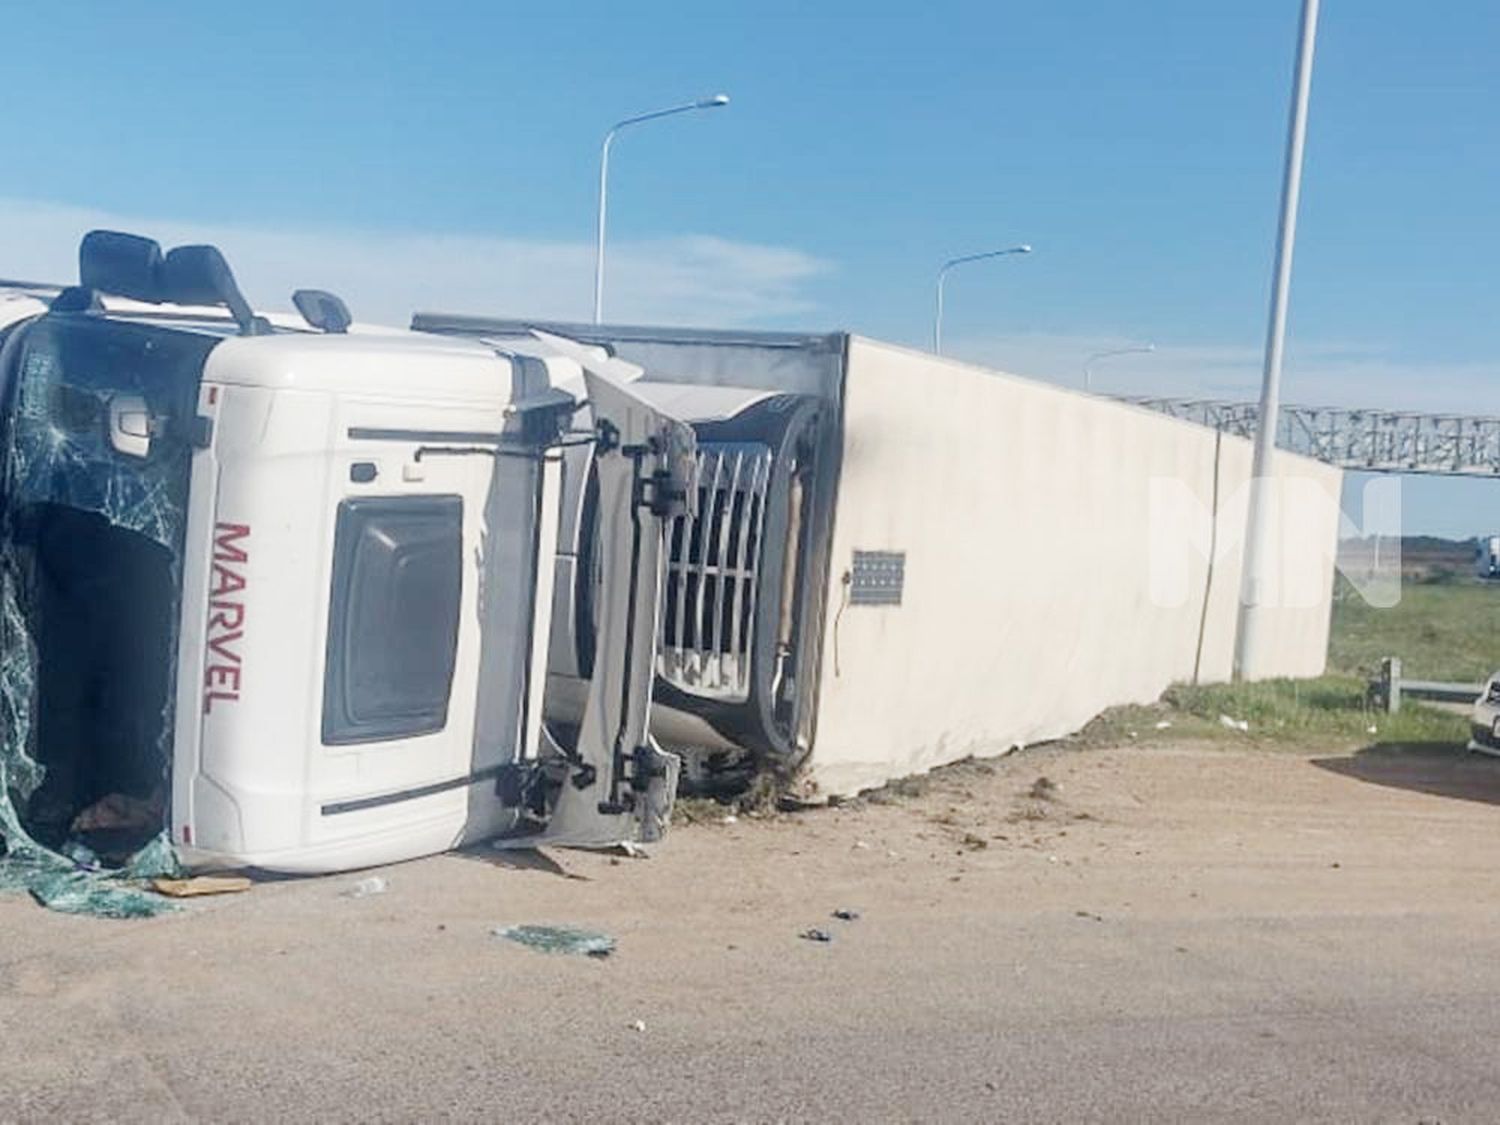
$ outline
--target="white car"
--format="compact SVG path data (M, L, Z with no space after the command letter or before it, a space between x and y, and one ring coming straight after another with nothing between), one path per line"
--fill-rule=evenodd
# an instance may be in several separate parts
M1500 756L1500 672L1495 672L1487 679L1481 693L1474 703L1471 715L1471 735L1467 746L1470 751Z

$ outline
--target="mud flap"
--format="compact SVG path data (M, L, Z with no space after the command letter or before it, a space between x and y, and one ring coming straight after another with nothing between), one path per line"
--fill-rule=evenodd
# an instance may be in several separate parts
M679 757L661 749L649 735L649 713L655 670L666 529L670 520L696 504L695 438L690 427L660 413L632 392L609 366L579 344L548 336L545 342L581 364L598 439L596 448L599 494L600 587L598 591L597 654L575 748L567 754L568 772L543 833L505 839L501 846L530 847L540 844L595 847L660 840L668 825L680 771Z

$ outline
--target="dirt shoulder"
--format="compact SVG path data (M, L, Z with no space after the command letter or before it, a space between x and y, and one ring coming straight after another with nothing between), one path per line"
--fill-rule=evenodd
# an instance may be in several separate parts
M356 901L340 895L358 877L273 882L157 920L128 923L56 916L15 898L0 903L0 1117L247 1118L294 1113L344 1119L523 1116L559 1119L992 1119L1012 1113L1071 1120L1135 1115L1377 1117L1394 1107L1464 1119L1466 1106L1493 1104L1500 1037L1500 832L1500 763L1444 751L1314 755L1179 744L1048 748L946 769L926 781L828 810L704 821L678 829L650 860L561 851L526 857L446 856L384 869L388 892ZM561 922L611 933L620 947L604 961L531 952L491 936L496 925ZM1387 1040L1393 1011L1417 1055ZM1399 1090L1379 1085L1392 1066L1411 1070ZM1162 1061L1198 1052L1189 1075ZM798 937L808 927L830 932L827 945Z

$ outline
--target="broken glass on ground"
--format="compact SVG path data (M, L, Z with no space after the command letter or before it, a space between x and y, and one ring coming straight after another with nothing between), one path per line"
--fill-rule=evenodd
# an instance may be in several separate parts
M567 926L525 924L494 929L494 935L547 953L581 954L597 958L608 957L616 948L615 938L605 934Z
M163 834L138 853L127 866L116 870L81 867L63 856L34 844L12 845L0 860L0 892L29 893L41 905L60 912L114 918L148 918L177 908L161 896L136 888L133 884L156 876L177 875L181 871L170 843Z

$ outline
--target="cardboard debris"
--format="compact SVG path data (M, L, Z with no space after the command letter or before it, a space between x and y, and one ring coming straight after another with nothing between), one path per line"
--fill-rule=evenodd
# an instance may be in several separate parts
M241 876L222 876L203 875L177 879L159 878L151 880L152 890L169 897L180 898L243 892L251 888L252 882L249 878Z

